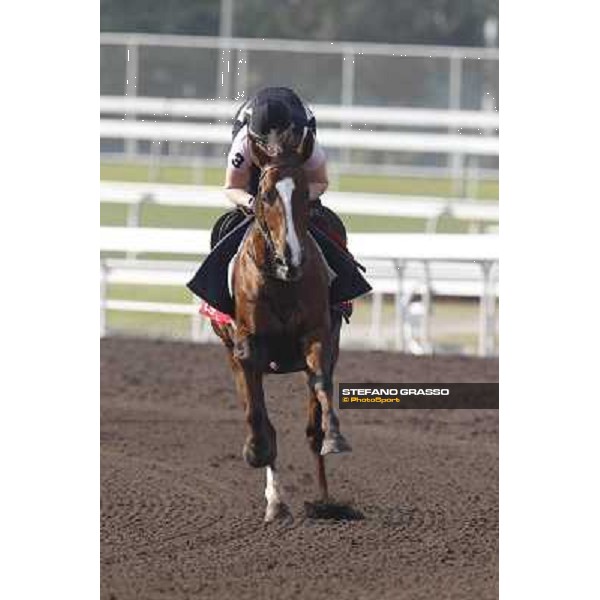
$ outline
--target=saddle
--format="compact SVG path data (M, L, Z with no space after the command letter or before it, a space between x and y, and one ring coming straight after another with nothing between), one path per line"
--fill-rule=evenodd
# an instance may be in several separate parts
M249 215L217 242L213 249L203 262L187 286L193 293L213 308L233 318L235 317L235 304L228 287L228 265L238 250L243 238L254 219L254 215ZM367 293L372 289L359 270L359 266L350 254L329 238L315 226L310 223L309 230L319 246L329 266L337 274L330 285L330 302L331 306L352 300Z

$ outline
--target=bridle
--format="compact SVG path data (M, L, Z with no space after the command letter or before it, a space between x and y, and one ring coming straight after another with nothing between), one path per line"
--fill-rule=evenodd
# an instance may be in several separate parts
M269 229L261 218L262 214L262 206L259 210L260 195L260 191L263 180L268 172L276 168L280 168L281 165L273 166L267 166L262 170L259 178L258 187L259 192L256 199L257 206L255 208L256 225L266 244L267 248L267 260L271 263L272 258L277 256L277 252Z
M265 242L267 251L266 256L266 261L267 273L269 273L275 261L284 259L278 253L274 243L269 229L261 218L262 214L262 207L259 208L261 184L268 172L275 169L292 168L296 168L297 165L290 163L277 163L272 165L268 165L261 169L261 173L259 178L258 187L259 193L257 194L255 210L255 222L257 228ZM258 265L254 256L253 260Z

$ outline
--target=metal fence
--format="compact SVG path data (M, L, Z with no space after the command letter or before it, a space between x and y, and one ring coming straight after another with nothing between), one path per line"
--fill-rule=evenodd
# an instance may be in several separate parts
M106 96L139 96L150 97L241 100L266 85L285 85L295 88L310 104L327 104L467 110L498 110L498 49L395 45L366 43L326 42L246 38L199 37L146 34L102 33L101 38L101 95ZM438 156L377 156L371 162L452 168L451 161L458 157ZM364 163L364 153L348 151L340 158L347 162ZM478 162L478 167L495 172L499 166L496 157ZM497 132L484 131L483 135L495 135ZM222 156L223 149L219 148L216 155Z
M292 85L310 102L324 104L395 106L473 110L498 108L498 50L494 48L470 48L282 40L273 40L110 33L102 33L101 38L101 95L131 95L209 99L236 99L251 94L265 84Z

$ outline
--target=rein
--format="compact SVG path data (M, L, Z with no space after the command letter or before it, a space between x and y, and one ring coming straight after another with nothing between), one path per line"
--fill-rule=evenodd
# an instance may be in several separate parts
M258 204L261 198L257 197L257 205L255 208L255 214L256 218L255 220L257 227L265 242L267 247L267 263L272 264L272 260L273 256L276 256L276 251L274 243L272 239L270 231L260 217L263 216L258 212L262 212L262 206L259 210ZM260 186L267 171L273 169L273 167L267 167L263 172L262 170L259 180L259 197L260 195Z

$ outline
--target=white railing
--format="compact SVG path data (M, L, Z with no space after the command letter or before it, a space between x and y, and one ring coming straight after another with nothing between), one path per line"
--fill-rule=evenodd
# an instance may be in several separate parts
M479 351L481 355L492 355L495 345L495 319L497 290L498 236L489 234L475 235L357 233L349 235L349 246L359 261L367 262L369 270L368 277L373 287L372 331L375 339L380 339L382 303L382 294L393 294L395 299L395 346L399 351L409 348L406 325L410 318L411 298L417 293L422 297L423 315L421 347L426 351L431 348L429 333L430 306L433 296L442 295L450 289L461 295L480 296ZM209 252L210 231L102 227L101 232L101 251L150 252L191 255L199 259ZM153 282L159 285L184 285L192 276L195 263L187 263L165 278L165 268L160 269L157 263L151 263L145 280L139 262L121 261L115 264L103 259L101 263L101 317L104 325L107 310L152 310L152 303L131 303L109 300L106 291L107 284L113 281L127 282L127 269L132 269L130 283ZM202 337L196 317L192 320L193 340ZM192 314L194 307L180 305L175 308L179 314ZM164 303L158 303L156 312L170 313L173 307ZM118 267L119 278L114 274Z
M499 219L498 202L468 199L360 193L328 191L323 200L328 207L340 214L414 218L427 220L427 232L434 232L440 217L449 217L474 224L497 223ZM148 204L203 207L208 208L231 208L230 202L226 199L222 188L215 186L204 186L104 181L100 185L100 202L120 203L129 205L130 211L127 221L129 225L136 226L140 224L140 210L142 205Z
M333 42L313 40L300 40L268 38L234 38L222 37L110 32L103 32L100 36L100 45L121 45L188 48L227 49L322 54L387 56L433 58L479 59L498 60L499 54L498 48L455 46L442 46L407 44L395 44L360 42Z
M476 155L481 156L499 156L498 138L471 135L451 134L414 133L356 130L326 129L320 128L318 135L319 143L326 148L371 150L380 151ZM219 144L226 145L231 143L231 126L224 125L145 121L131 121L112 119L102 119L100 123L100 138L115 139Z
M311 107L319 123L354 124L360 126L382 126L387 128L398 126L428 128L481 129L491 132L499 128L499 113L492 111L441 110L417 108L395 108L360 106L318 105ZM125 114L132 116L194 118L232 120L241 102L171 98L129 97L121 96L102 96L100 100L100 114Z

